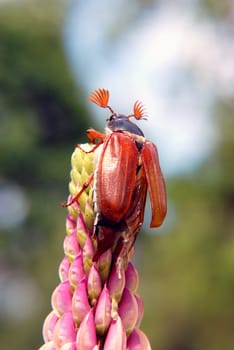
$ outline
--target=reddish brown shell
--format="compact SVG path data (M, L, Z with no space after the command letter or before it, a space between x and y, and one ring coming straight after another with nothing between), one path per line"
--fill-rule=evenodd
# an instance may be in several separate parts
M100 211L106 219L112 222L117 223L124 219L130 207L136 180L136 173L138 157L137 149L134 141L126 134L119 132L112 132L106 139L103 145L103 147L97 167L97 197L99 200L98 206Z
M164 220L167 210L167 201L165 184L159 162L158 152L156 146L152 142L146 141L143 146L141 152L142 161L145 172L148 187L150 198L152 210L152 217L150 227L157 227L161 226Z

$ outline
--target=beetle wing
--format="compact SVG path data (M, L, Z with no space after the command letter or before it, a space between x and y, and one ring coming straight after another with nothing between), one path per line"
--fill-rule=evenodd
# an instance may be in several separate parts
M133 235L139 231L143 223L146 199L147 189L147 185L145 172L143 166L141 166L138 171L137 173L135 185L131 201L131 205L128 212L125 220L129 230L130 232L131 230Z
M125 250L129 253L135 242L138 233L143 223L147 191L147 185L145 171L142 165L138 170L134 189L133 193L130 207L125 220L128 230L125 240L123 244L123 250Z
M118 222L124 218L129 208L135 184L136 174L136 170L138 159L138 151L134 141L126 134L119 132L114 132L107 137L103 145L103 149L98 162L96 191L97 193L98 208L105 218L114 222Z
M158 154L156 146L152 142L146 141L143 146L141 151L142 159L143 164L146 175L147 182L149 190L152 212L152 217L150 227L157 227L162 224L166 214L167 210L167 206L166 191L164 179L161 170L159 162Z

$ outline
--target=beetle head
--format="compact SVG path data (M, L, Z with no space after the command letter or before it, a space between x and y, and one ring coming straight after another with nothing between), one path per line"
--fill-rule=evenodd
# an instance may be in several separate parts
M127 115L118 114L108 105L109 99L109 91L105 89L97 89L89 96L88 100L94 103L103 108L108 108L111 112L111 116L105 121L107 122L106 127L110 132L117 131L126 131L140 136L144 136L144 135L140 128L130 120L131 116L138 120L143 119L147 119L145 115L145 109L143 104L139 101L135 101L133 108L133 114L126 116Z
M113 113L106 121L106 127L107 131L110 130L111 132L116 131L127 131L127 132L141 136L145 137L144 136L143 132L141 130L136 124L129 120L129 116L118 114L120 115L114 114Z

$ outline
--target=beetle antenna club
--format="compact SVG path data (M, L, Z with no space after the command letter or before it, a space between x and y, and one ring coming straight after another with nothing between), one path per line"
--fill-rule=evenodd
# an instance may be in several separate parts
M138 120L143 119L143 120L147 120L147 117L145 111L145 107L143 103L141 101L137 100L134 104L133 109L133 114L129 115L128 118L133 117L134 117Z
M100 88L92 92L88 98L89 101L96 104L101 107L103 108L107 108L112 112L110 113L115 114L114 110L108 105L109 99L109 91L106 89L102 89Z

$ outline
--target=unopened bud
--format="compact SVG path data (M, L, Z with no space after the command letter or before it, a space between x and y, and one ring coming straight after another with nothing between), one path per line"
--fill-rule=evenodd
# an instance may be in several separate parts
M97 341L95 325L94 318L94 311L92 308L87 314L81 323L77 333L76 344L78 349L89 350L93 350L93 348L97 345Z
M123 269L120 270L114 265L111 272L110 278L108 282L108 288L110 292L111 297L115 299L118 303L121 298L123 290L125 286L125 274Z
M79 254L80 250L79 244L78 243L76 230L74 230L71 234L66 236L64 240L64 252L67 257L71 260L75 260L73 259Z
M55 342L51 341L49 342L48 342L43 345L38 349L40 350L57 350L57 348L54 343Z
M104 346L104 350L126 350L126 334L124 330L122 322L120 317L118 316L116 320L112 320L112 321L107 334Z
M70 342L74 342L76 338L75 324L74 323L73 319L72 312L67 312L62 315L62 316L57 322L55 327L53 336L53 340L57 347L59 348L65 344Z
M88 236L87 235L86 241L83 248L83 263L85 274L88 274L91 267L93 263L94 250L91 238Z
M80 231L86 234L85 237L90 234L90 233L88 229L85 221L84 220L83 214L80 212L78 215L76 225L77 231Z
M142 298L137 294L136 293L135 298L137 302L138 308L138 316L136 324L136 327L140 327L141 322L144 314L144 304Z
M62 315L66 312L71 310L71 306L72 296L70 285L68 281L67 281L60 283L56 288L52 294L51 301L52 306L57 315Z
M130 335L128 338L127 343L127 350L151 350L151 347L148 339L144 333L139 329L135 329Z
M94 220L94 212L91 198L89 196L86 201L86 204L84 210L84 218L88 229L91 230L92 230L92 228Z
M110 324L111 320L111 314L112 304L110 294L106 286L107 285L105 285L98 300L98 302L96 307L95 318L95 322L97 330L98 333L102 335L106 332Z
M78 283L77 287L74 292L72 300L72 310L75 321L78 325L79 325L89 311L90 309L87 292L87 284L86 277L85 277Z
M81 251L70 265L69 271L68 278L69 276L69 281L72 287L76 287L82 278L85 276L83 268L83 259Z
M136 269L131 262L129 262L127 268L125 272L126 280L126 287L134 293L137 291L139 283L139 277L138 273Z
M65 281L68 280L68 273L70 266L69 260L67 256L65 256L60 264L59 269L59 277L62 283L63 282Z
M70 342L65 344L58 350L77 350L76 343L74 342Z
M98 270L97 267L96 263L93 263L93 264L89 272L87 285L88 289L88 295L92 305L95 305L99 296L101 292L102 286L100 275Z
M71 232L75 229L76 225L76 222L71 214L68 214L66 220L66 232L67 234L71 234Z
M102 281L103 282L105 282L106 281L108 276L109 276L110 269L112 261L112 254L111 249L108 249L99 257L98 262L98 267Z
M135 327L138 317L138 306L135 297L132 293L128 288L125 288L123 292L121 300L119 304L118 313L122 320L123 326L128 336Z
M56 315L54 311L51 311L46 318L43 325L43 329L42 332L44 341L47 342L51 341L53 337L53 332L56 324L58 320L58 316Z

